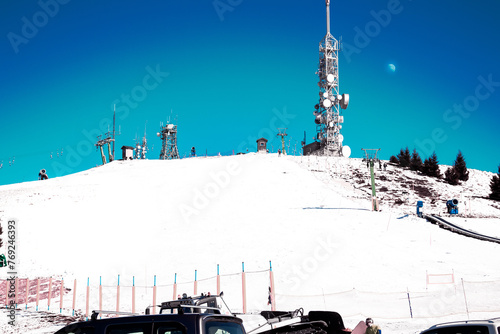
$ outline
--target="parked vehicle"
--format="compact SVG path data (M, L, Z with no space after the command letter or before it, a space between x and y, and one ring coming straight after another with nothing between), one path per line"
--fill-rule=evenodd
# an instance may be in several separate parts
M500 318L496 318L488 320L473 320L450 322L437 324L420 333L423 334L500 334Z
M310 311L306 316L302 308L292 311L263 311L253 314L241 314L233 313L225 303L222 295L204 295L193 297L189 297L185 295L177 300L164 302L159 305L159 314L150 314L150 307L146 308L145 315L134 315L112 312L94 311L90 321L73 323L59 330L54 334L178 334L340 334L351 333L344 326L342 318L337 312L317 311ZM99 315L110 313L121 315L117 317L98 319Z

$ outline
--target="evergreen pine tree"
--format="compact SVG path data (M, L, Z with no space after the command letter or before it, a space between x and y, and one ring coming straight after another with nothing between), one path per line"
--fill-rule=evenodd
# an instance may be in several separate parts
M430 165L429 158L426 158L423 163L422 168L421 166L421 171L424 175L429 176Z
M491 194L490 192L489 198L493 200L500 201L500 166L499 164L498 170L498 174L493 176L491 181L490 184Z
M436 153L434 151L433 153L429 158L425 159L424 164L422 170L423 174L432 177L441 178L441 175L438 162Z
M392 163L399 164L399 161L397 157L393 155L391 156L389 161Z
M467 169L465 160L460 150L457 155L456 159L454 163L454 168L459 180L463 181L467 181L469 178L469 172Z
M410 169L413 171L420 171L422 168L423 163L416 149L414 149L411 157L410 164Z
M456 167L449 167L445 172L445 181L452 185L458 185L459 183L459 176L455 168Z
M400 167L409 167L410 165L411 156L408 148L407 146L405 150L401 149L400 152L397 157L398 158Z

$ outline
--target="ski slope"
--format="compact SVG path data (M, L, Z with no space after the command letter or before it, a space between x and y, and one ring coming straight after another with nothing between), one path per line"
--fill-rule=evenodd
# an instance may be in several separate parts
M500 245L473 239L451 233L414 216L414 202L396 206L391 203L399 194L385 195L380 212L370 211L369 192L356 175L369 175L361 160L332 158L322 160L271 154L248 154L228 157L201 157L170 161L148 160L118 161L80 173L44 181L22 183L0 187L0 219L3 227L10 218L18 221L19 277L63 277L66 282L90 280L94 285L101 278L105 286L113 286L119 274L125 286L134 277L136 286L151 285L154 275L161 284L171 283L177 273L177 282L192 282L195 269L199 278L213 277L218 264L224 274L241 272L244 261L246 271L266 271L272 260L278 309L290 310L297 308L334 310L343 315L346 326L351 328L367 316L373 317L386 333L416 333L437 322L466 318L459 282L484 282L483 287L469 292L470 312L469 316L482 318L500 315L500 297L481 303L500 282L500 269L494 255L500 253ZM483 234L500 237L499 211L486 200L477 200L467 217L453 218L479 229L488 224ZM248 312L267 308L268 273L263 273L248 290ZM241 280L228 280L223 289L231 307L241 312ZM454 273L455 284L427 286L426 273ZM59 326L32 325L29 315L18 320L30 325L20 333L49 333ZM138 297L138 309L142 310L151 303L151 295L143 291ZM397 184L396 176L389 171L377 171L377 177L388 176L383 184ZM116 301L111 288L102 308L114 310ZM10 331L6 316L1 316L1 330ZM476 179L487 179L487 172L471 171ZM408 308L407 291L413 296L412 319ZM441 192L458 191L441 184L434 184ZM433 296L439 299L439 307L427 301ZM79 292L79 299L85 299L84 289ZM169 292L162 295L161 299L171 299ZM486 211L489 218L474 218L479 217ZM454 289L453 298L445 295ZM484 310L472 305L486 305ZM192 289L187 283L180 288ZM396 219L408 213L408 218Z

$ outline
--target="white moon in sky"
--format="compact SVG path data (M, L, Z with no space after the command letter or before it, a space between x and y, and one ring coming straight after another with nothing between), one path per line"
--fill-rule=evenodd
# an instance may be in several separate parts
M395 72L396 71L396 67L395 65L391 63L391 64L388 65L388 67L391 72Z

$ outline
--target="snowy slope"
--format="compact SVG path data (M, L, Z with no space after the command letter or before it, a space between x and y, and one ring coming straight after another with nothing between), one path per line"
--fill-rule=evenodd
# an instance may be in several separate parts
M377 171L377 187L387 187L387 191L380 192L382 212L370 212L368 171L360 159L280 157L274 154L250 154L230 157L194 158L171 161L118 161L87 171L59 178L0 187L0 218L3 227L13 217L18 223L19 277L64 277L66 282L102 279L105 285L116 285L117 274L127 283L133 275L138 286L150 285L154 274L160 282L171 283L175 274L179 283L192 281L196 269L200 278L214 276L217 263L224 273L240 273L243 260L248 271L266 270L272 260L275 275L278 309L293 309L298 307L335 310L344 315L347 325L352 327L365 316L377 317L385 333L414 333L442 320L442 316L457 313L450 301L437 309L415 303L415 311L419 319L410 319L408 311L401 311L401 292L412 291L417 295L426 290L426 273L454 273L457 287L461 279L469 281L500 282L500 268L493 254L499 254L500 245L460 236L441 229L413 216L400 219L404 214L413 214L418 193L408 185L417 183L430 189L432 197L424 197L424 212L443 213L443 199L452 196L467 200L467 214L460 218L452 218L453 222L485 234L500 236L500 209L489 201L472 196L486 197L491 173L471 171L471 180L464 185L455 187L389 166L388 171ZM248 296L250 310L267 308L267 275ZM224 290L234 308L241 311L240 281L234 279ZM494 314L500 315L500 299L487 305ZM141 310L151 302L145 291L138 301ZM115 296L105 301L104 309L114 309L116 300ZM451 285L431 286L437 294L440 288L449 289ZM494 284L485 285L484 291L493 288ZM481 318L490 314L478 313ZM476 298L483 298L479 290Z

